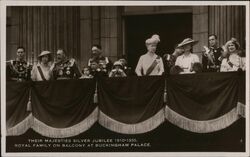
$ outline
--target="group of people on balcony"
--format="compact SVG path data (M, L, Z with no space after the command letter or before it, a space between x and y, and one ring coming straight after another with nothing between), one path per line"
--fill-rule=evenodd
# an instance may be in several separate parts
M140 57L134 73L127 65L126 57L122 57L113 63L109 58L102 55L102 48L98 45L93 45L91 57L88 61L87 67L86 65L81 72L75 59L67 57L64 49L58 49L56 53L56 62L52 62L52 53L49 51L43 51L38 57L38 64L32 65L25 61L25 48L21 47L17 47L17 58L14 60L7 61L6 73L7 81L25 81L29 80L38 81L72 79L83 79L101 76L112 77L124 77L135 74L138 76L161 75L166 74L182 74L206 72L215 72L240 71L245 71L245 58L241 50L240 45L235 38L230 39L223 47L218 47L217 35L209 35L209 47L204 46L204 51L202 55L202 62L200 62L199 57L195 54L192 53L192 46L199 42L190 38L186 38L176 46L175 51L171 54L166 54L161 57L156 53L158 43L160 42L160 36L155 34L144 42L147 48L147 53Z

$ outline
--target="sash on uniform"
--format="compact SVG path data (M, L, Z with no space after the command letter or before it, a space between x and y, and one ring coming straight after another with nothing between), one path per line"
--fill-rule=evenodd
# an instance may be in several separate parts
M157 62L156 60L161 58L158 56L156 58L147 70L145 76L148 76L150 73L151 75L151 73L154 69L158 63ZM142 75L144 75L143 71L142 70Z
M47 81L45 77L44 76L44 75L40 66L37 66L37 68L41 77L43 81Z

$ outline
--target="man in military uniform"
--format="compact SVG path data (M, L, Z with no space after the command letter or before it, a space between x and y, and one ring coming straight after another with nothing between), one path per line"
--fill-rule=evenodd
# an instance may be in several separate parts
M53 75L54 79L58 80L67 79L77 79L81 77L81 75L80 70L79 70L76 62L75 59L67 59L66 54L65 56L65 51L62 49L58 49L57 54L57 61L52 68Z
M17 56L15 60L11 60L6 62L6 80L9 81L16 81L20 82L25 81L29 81L31 77L31 73L32 65L25 61L25 48L23 47L18 47L17 50Z
M213 34L209 36L209 48L205 46L204 45L205 52L203 53L202 60L203 68L205 72L219 72L221 63L221 55L223 50L222 48L218 46L218 43L217 36Z
M112 64L111 60L107 57L102 56L102 50L100 45L93 45L92 48L92 52L91 57L88 62L88 66L92 69L91 70L91 71L95 71L96 75L95 73L95 76L99 75L98 76L102 75L100 76L108 76L108 74L111 70L112 66ZM98 64L98 68L97 69L93 69L90 67L93 67L90 65L94 63L97 63Z

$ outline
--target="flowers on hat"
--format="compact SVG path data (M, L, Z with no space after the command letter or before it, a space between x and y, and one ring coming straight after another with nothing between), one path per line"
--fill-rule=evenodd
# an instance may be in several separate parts
M152 35L151 39L152 38L158 41L159 43L160 41L160 36L156 34Z
M160 36L156 34L153 34L155 35L151 35L153 36L145 41L145 42L147 45L150 44L158 44L160 41Z

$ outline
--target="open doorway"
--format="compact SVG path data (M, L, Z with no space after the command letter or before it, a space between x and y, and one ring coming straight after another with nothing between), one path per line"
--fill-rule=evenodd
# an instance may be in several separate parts
M188 37L192 37L192 13L180 13L176 14L167 14L151 15L147 15L125 16L125 29L126 37L125 41L126 41L125 51L128 58L128 63L131 68L135 69L140 56L147 52L145 45L145 40L149 38L154 34L160 35L161 42L159 44L157 48L157 54L161 56L166 53L172 53L176 44L180 43L183 39Z

